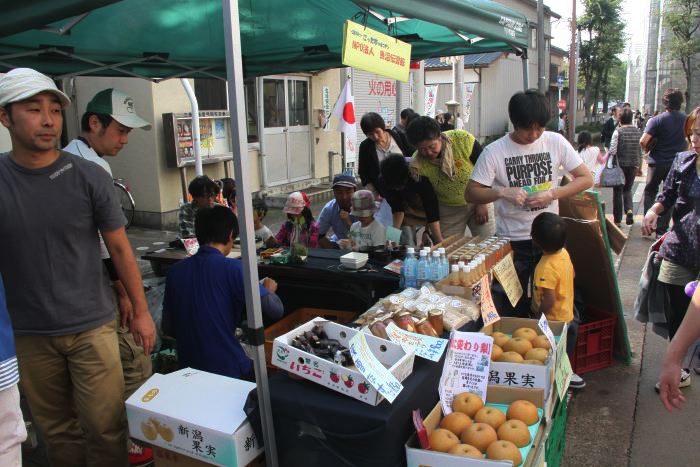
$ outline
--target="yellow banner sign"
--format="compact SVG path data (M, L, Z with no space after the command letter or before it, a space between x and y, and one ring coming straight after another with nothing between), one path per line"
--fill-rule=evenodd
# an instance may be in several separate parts
M378 32L351 21L346 20L343 30L343 38L342 61L344 65L353 67L405 82L408 81L411 52L411 45L395 38Z

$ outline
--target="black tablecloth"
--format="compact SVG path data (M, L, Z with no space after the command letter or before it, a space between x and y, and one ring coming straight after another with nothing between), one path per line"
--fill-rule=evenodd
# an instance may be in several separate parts
M341 394L310 381L291 379L284 371L270 376L270 393L280 466L309 466L338 467L342 466L385 467L405 465L405 443L413 431L411 411L418 408L425 417L439 400L438 385L445 357L444 353L440 362L432 362L416 356L412 373L403 383L404 389L391 405L386 399L376 407ZM478 331L478 323L470 323L461 330L468 331Z

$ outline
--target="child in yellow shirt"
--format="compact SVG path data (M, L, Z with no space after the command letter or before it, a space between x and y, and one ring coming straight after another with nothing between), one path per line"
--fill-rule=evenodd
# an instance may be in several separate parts
M544 314L549 321L566 321L569 325L569 331L567 335L567 353L572 361L575 347L577 332L577 324L574 320L574 268L569 255L565 248L566 238L566 222L556 214L548 212L543 212L534 219L531 229L532 241L542 249L543 254L535 269L532 282L533 290L532 310L536 316ZM579 376L575 374L571 377L570 387L577 389L585 387L585 381Z

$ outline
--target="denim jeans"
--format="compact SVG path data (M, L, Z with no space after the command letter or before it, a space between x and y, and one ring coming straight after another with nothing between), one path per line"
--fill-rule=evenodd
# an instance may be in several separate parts
M621 186L617 186L613 188L613 217L616 224L621 222L624 214L628 211L633 209L632 189L637 171L637 167L621 167L625 177L625 183Z

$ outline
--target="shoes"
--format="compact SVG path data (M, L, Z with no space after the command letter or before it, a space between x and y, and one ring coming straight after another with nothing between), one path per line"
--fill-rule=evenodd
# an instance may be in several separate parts
M580 389L585 387L586 385L585 380L584 380L578 375L574 373L575 374L572 374L570 382L569 387L573 389Z
M687 387L691 385L691 380L689 371L686 369L681 369L681 376L678 388L683 388ZM655 390L658 394L660 391L660 382L657 382L655 386ZM700 374L697 370L696 373Z
M628 210L626 214L626 224L629 225L633 225L634 223L634 216L632 210Z
M128 451L128 459L130 467L144 467L153 464L153 452L152 448L147 447L143 447L135 443L130 441L129 443L130 445Z
M622 226L622 225L621 221L617 222L619 221L615 221L614 223L616 227L621 228Z

